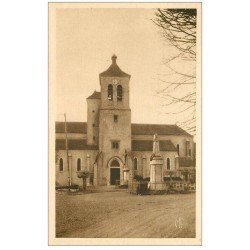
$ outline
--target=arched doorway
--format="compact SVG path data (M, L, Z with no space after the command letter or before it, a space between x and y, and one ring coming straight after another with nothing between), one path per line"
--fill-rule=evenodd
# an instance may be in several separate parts
M121 165L119 160L115 158L111 160L109 165L110 173L110 185L114 185L119 184L120 180L120 165Z

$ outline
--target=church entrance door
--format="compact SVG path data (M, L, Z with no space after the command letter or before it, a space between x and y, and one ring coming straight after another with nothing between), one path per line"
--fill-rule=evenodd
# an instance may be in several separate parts
M117 159L113 159L110 164L110 185L116 185L121 183L119 183L120 181L120 164L118 160Z
M110 168L110 184L112 185L116 185L117 183L115 182L120 181L120 168Z

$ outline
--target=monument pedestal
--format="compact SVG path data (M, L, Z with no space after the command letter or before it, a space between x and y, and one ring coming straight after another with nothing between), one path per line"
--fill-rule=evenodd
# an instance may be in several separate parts
M161 156L156 156L151 160L150 165L150 179L149 186L150 190L165 190L166 186L163 179L163 160Z
M156 191L161 190L165 190L166 186L163 179L163 159L160 155L159 143L157 135L155 133L154 138L153 149L153 153L152 158L150 162L150 176L149 189L152 190Z

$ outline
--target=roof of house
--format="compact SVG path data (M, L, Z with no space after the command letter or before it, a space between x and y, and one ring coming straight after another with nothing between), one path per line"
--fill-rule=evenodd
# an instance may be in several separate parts
M101 92L93 91L95 92L91 93L93 94L86 98L89 99L101 99Z
M98 150L98 145L87 145L87 141L82 139L69 139L68 142L68 149L71 150ZM152 151L153 149L153 141L143 140L133 140L132 143L132 151ZM160 151L177 151L175 147L172 143L172 142L168 140L166 141L159 141L160 149ZM56 150L65 150L66 148L65 139L56 139Z
M190 134L176 125L171 125L151 124L131 124L131 131L132 135L152 135L156 134L161 135L182 135L191 136ZM67 122L67 132L70 133L81 133L86 134L87 132L87 123L85 122ZM65 129L65 123L63 122L56 122L56 133L64 133Z
M66 125L68 134L69 133L79 133L86 134L87 130L87 123L85 122L67 122ZM56 133L64 133L65 131L65 123L63 122L56 122L55 127Z
M133 135L152 135L156 134L161 135L186 135L191 136L191 135L181 128L176 125L172 125L156 124L131 124L131 130Z
M153 141L151 140L132 140L132 151L153 151ZM173 144L170 140L167 140L163 141L159 141L160 152L161 151L177 151L176 147Z
M179 157L179 167L193 167L195 166L195 162L189 157Z
M112 63L109 68L105 71L99 74L100 77L116 77L114 76L119 77L130 77L130 75L122 71L119 67L116 62L117 57L118 56L114 55L112 57Z
M78 139L69 139L68 142L68 149L71 150L97 150L99 149L97 145L87 145L87 141L86 140ZM65 150L66 148L66 146L65 139L56 139L56 150Z

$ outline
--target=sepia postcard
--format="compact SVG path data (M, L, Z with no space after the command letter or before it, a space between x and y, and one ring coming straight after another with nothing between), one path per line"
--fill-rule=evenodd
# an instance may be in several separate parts
M202 245L201 232L201 3L48 3L49 25L49 206L49 245Z

